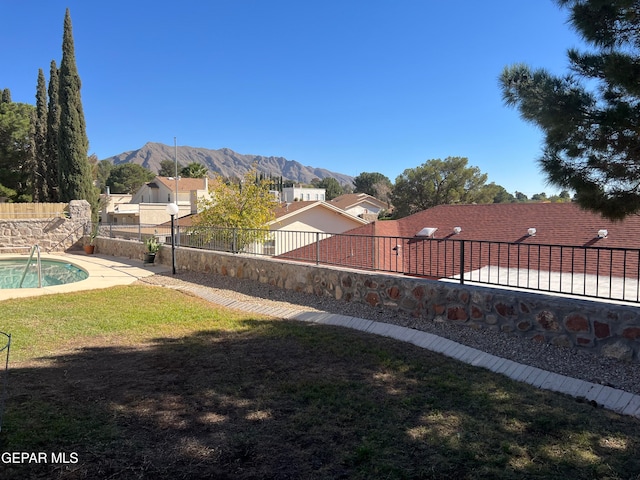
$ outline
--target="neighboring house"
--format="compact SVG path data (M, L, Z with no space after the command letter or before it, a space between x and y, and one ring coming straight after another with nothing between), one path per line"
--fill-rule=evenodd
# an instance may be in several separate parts
M293 187L284 187L281 193L281 201L285 203L290 203L300 201L325 201L325 194L326 190L322 188Z
M320 233L323 239L332 234L342 233L368 223L361 218L356 217L326 202L318 201L299 201L288 204L284 203L277 207L275 211L275 219L268 224L269 229L274 233L267 241L259 245L250 246L247 250L258 254L279 255L291 249L299 248L305 245L316 242ZM180 219L180 228L193 226L196 215L191 215ZM187 246L191 243L187 235L183 234L181 244Z
M331 200L330 203L342 209L355 216L361 217L370 221L377 219L381 211L388 209L389 207L386 203L374 197L364 193L355 193L353 194L345 194Z
M432 237L436 239L451 238L466 240L571 246L595 246L625 248L640 248L640 215L633 215L622 221L616 222L605 219L598 214L580 208L576 203L513 203L470 205L440 205L395 221L375 223L384 226L385 231L392 227L397 236L413 237L424 228L438 228ZM599 230L607 230L607 236L602 238L598 237ZM529 228L535 228L535 235L529 235ZM460 227L459 233L454 232L455 227Z
M132 207L130 205L132 194L112 194L109 193L100 195L100 203L101 207L99 215L100 219L100 222L113 223L113 212L120 212L120 223L127 224L135 224L138 211L138 206ZM130 210L128 216L126 210Z
M518 203L512 204L456 205L441 205L398 220L377 221L347 232L350 236L343 238L339 236L324 240L318 248L326 257L319 262L377 270L382 270L435 278L457 278L463 269L466 278L492 283L497 276L506 274L525 275L539 275L542 287L550 278L549 272L563 272L558 281L570 283L575 281L573 274L586 284L597 278L631 278L622 288L639 288L636 281L640 266L640 215L633 215L620 222L613 222L571 203ZM309 247L285 254L287 258L315 258ZM463 239L465 251L462 258L461 249ZM594 271L597 263L600 270Z
M126 201L127 196L118 194L108 195L110 198L106 208L102 209L101 216L103 221L107 223L126 225L134 224L145 225L153 225L166 222L169 216L166 210L167 204L176 202L176 178L156 176L154 180L145 184ZM178 218L197 212L198 201L204 198L210 198L208 187L208 178L178 178L177 185L178 190L177 203L179 210Z

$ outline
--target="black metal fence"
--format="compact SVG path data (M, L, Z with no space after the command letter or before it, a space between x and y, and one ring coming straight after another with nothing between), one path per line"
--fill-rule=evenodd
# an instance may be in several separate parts
M513 243L470 240L392 237L296 231L277 231L242 229L178 227L176 231L176 245L235 253L267 256L310 263L394 273L464 283L474 283L632 302L640 302L640 250L634 249ZM154 234L161 242L171 244L171 227L131 225L101 225L100 235L141 240Z

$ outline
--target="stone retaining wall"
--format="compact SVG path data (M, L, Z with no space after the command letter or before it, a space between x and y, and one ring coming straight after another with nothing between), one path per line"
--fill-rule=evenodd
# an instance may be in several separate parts
M271 259L267 257L236 255L181 247L176 250L176 264L178 269L235 277L268 284L281 288L336 298L340 300L365 303L396 312L406 319L402 324L419 330L422 323L436 321L460 324L479 329L494 329L523 336L537 342L575 348L586 348L598 354L628 361L640 362L640 310L637 306L616 304L479 286L468 285L382 273L374 273ZM97 249L99 253L142 260L144 248L140 242L102 238L97 238ZM171 266L171 248L163 245L155 261Z
M62 252L74 248L79 248L83 245L82 239L91 226L91 211L90 204L85 200L74 200L69 203L68 212L68 217L57 217L46 219L18 219L14 220L0 219L0 253L27 253L34 244L38 244L43 252Z

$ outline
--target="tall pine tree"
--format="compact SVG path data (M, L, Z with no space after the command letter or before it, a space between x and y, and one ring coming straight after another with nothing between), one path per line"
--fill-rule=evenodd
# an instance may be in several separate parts
M47 170L46 154L47 114L47 94L45 77L42 69L39 69L37 82L36 101L36 107L34 129L33 156L33 202L45 202L49 200L48 183L49 172Z
M59 176L58 159L59 155L58 146L58 141L60 122L59 87L59 72L55 60L51 60L49 84L48 88L49 104L47 114L47 134L45 150L45 156L49 178L49 185L47 202L59 202Z
M92 206L92 211L96 213L97 197L92 180L91 168L88 159L88 139L86 133L86 127L80 93L81 83L76 67L74 46L70 13L68 8L65 15L62 51L63 55L60 67L59 84L60 124L58 140L59 162L59 178L60 200L66 202L76 199L86 199Z
M516 65L505 68L500 79L505 104L518 108L523 119L539 126L545 135L545 144L540 164L550 184L575 191L578 204L612 219L619 219L640 212L640 138L638 134L640 122L640 2L632 0L554 0L558 5L570 10L570 24L592 48L584 52L573 49L568 52L570 73L561 77L554 75L543 69L532 69L525 65Z

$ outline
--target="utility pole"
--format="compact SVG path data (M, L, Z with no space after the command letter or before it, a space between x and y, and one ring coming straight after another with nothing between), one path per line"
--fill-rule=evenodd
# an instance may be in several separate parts
M175 203L178 207L178 211L176 215L175 214L177 232L177 236L178 246L180 241L179 218L179 210L178 197L179 179L178 172L177 149L177 137L174 136L174 151L175 173ZM173 247L175 249L175 243Z
M178 173L177 150L177 137L174 137L174 151L175 173L175 177L174 175L175 183L175 197L174 199L177 206L178 204L178 184L179 180Z

